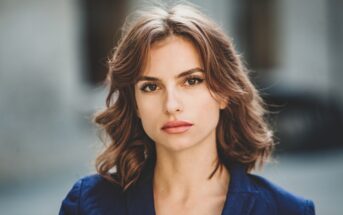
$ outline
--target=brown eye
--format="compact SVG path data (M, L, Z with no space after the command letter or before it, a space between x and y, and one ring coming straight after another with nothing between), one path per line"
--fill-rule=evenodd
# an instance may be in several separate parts
M144 84L141 88L142 91L147 92L152 92L157 90L157 86L156 84L148 83L146 84Z
M187 84L188 86L200 84L202 81L203 83L203 79L198 77L189 77L191 78L187 78L185 82L186 82L186 86Z

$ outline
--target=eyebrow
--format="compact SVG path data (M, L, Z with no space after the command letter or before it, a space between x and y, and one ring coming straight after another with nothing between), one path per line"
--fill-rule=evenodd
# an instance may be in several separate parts
M182 77L184 77L191 74L196 72L200 72L204 73L204 70L202 68L198 67L194 68L193 68L185 71L177 75L176 78L178 79ZM141 76L137 81L137 82L142 81L161 81L158 78L149 76Z

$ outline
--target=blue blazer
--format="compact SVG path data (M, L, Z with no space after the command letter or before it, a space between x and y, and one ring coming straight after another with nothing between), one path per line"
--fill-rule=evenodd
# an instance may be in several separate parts
M152 185L152 174L139 180L135 185L124 192L119 186L109 182L101 176L96 174L83 178L76 182L62 203L60 210L59 215L155 215ZM243 165L239 164L234 164L229 167L231 177L227 196L222 215L315 215L313 202L294 195L275 185L260 176L249 174L245 172Z

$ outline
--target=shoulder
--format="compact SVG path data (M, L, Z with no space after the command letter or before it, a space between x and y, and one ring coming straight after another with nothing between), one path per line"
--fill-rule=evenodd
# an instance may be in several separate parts
M312 201L296 195L287 191L279 186L260 176L251 174L248 175L258 194L255 205L258 207L263 207L261 206L267 207L271 210L276 212L276 214L282 214L286 215L291 214L296 215L298 214L311 215L315 214L314 209L314 204Z
M99 174L96 174L84 177L75 182L75 183L63 201L60 211L59 215L74 214L113 214L113 210L119 212L124 210L125 205L124 200L124 193L121 187L108 181Z

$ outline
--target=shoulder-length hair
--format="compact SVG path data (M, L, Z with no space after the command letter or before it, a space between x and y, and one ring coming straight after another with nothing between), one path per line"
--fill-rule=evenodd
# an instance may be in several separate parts
M220 111L220 117L216 131L218 158L217 166L211 176L216 172L219 166L227 166L229 161L242 163L248 172L264 163L270 157L274 144L272 134L264 117L265 111L264 104L258 92L249 79L247 71L236 52L230 39L219 27L197 9L192 6L184 5L177 5L169 8L157 7L139 13L132 22L127 20L123 27L122 36L108 63L109 69L107 78L109 91L106 101L106 109L95 116L95 121L105 132L111 138L104 150L96 159L96 166L98 173L121 186L125 190L135 183L148 165L153 165L155 161L155 150L154 143L143 130L142 124L137 115L137 109L134 92L134 87L141 74L151 46L156 42L173 35L185 38L192 42L199 51L205 71L206 80L209 90L227 101L227 107ZM111 174L110 170L116 168L116 178Z

